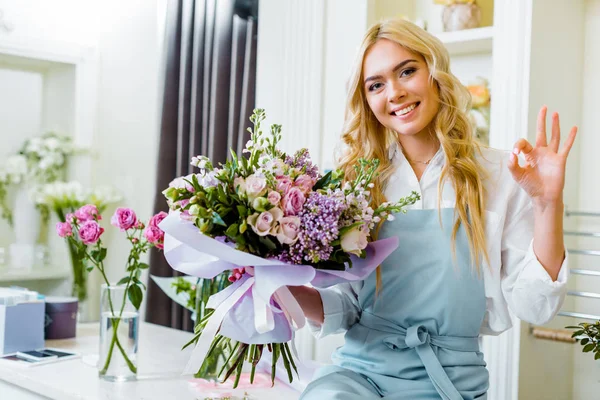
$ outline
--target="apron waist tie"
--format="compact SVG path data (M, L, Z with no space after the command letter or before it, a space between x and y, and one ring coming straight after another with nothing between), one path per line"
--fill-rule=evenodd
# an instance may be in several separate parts
M436 390L443 400L463 400L463 398L448 377L431 346L433 345L450 350L466 352L474 352L479 351L478 337L439 336L430 334L425 326L419 324L410 326L406 329L391 322L363 310L360 320L360 324L372 329L394 334L397 336L384 339L384 344L393 349L401 349L414 348L422 362Z

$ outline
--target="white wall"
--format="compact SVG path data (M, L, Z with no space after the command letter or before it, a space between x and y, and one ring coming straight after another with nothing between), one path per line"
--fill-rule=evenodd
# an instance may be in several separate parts
M600 91L600 77L597 73L600 69L600 46L598 40L600 36L600 0L586 0L585 5L585 21L584 26L585 42L583 62L583 79L584 83L582 107L582 116L579 135L579 173L578 202L571 208L600 213L600 193L599 184L600 161L598 157L598 150L600 146L600 137L598 129L600 125L600 117L597 110L598 98ZM600 379L600 363L593 360L592 353L581 353L581 347L578 343L572 347L573 359L573 399L578 400L593 398L597 396ZM577 290L600 293L600 278L579 276L573 283L572 287ZM600 300L577 298L574 302L574 309L581 312L600 316ZM573 268L600 270L600 265L597 257L589 256L579 256L574 259ZM592 232L600 232L600 218L577 218L577 230ZM600 250L600 238L587 238L587 240L579 240L576 244L578 248ZM569 318L569 324L593 321L574 320Z
M160 67L162 42L159 10L163 11L165 2L161 0L92 1L70 0L0 0L0 10L4 10L4 19L12 23L16 29L9 33L0 31L0 38L23 39L30 38L73 43L96 47L99 54L96 120L93 144L97 155L93 162L92 175L89 182L82 183L91 185L112 185L124 195L122 205L134 208L140 218L147 219L152 213L157 158ZM106 230L103 239L109 250L105 263L111 279L117 279L122 276L129 249L123 235L109 225L110 214L106 214L104 222ZM9 108L19 109L15 104L15 98L6 99L3 85L0 94L0 110L10 100ZM97 297L99 281L92 278L90 282L90 293L92 298ZM29 125L21 129L32 130L42 122L24 119ZM17 100L32 102L36 97L21 99L20 91L15 90ZM0 134L3 144L11 133L3 130ZM35 83L31 80L23 82L31 86ZM94 310L98 306L92 301L91 306ZM37 94L35 87L31 91L32 95ZM13 80L14 85L21 81Z
M534 0L531 45L531 66L527 140L535 144L537 114L542 105L548 105L547 129L549 134L551 127L551 112L559 112L563 142L573 124L582 126L582 89L589 84L582 76L583 69L584 35L583 25L585 12L583 0L573 1L555 0L550 2L543 0ZM545 398L570 399L575 386L573 380L573 345L535 339L530 333L530 324L521 323L519 399ZM573 147L568 161L564 200L567 207L576 208L579 195L581 160L580 155L584 145L581 139L586 133L581 129L579 139ZM576 321L562 317L558 317L546 326L560 330ZM567 298L562 310L572 310L573 302L571 298ZM571 221L566 220L566 226L570 228ZM569 286L573 287L573 279Z

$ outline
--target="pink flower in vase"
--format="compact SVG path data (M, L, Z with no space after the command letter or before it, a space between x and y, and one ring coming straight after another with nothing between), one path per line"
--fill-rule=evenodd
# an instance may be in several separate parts
M148 225L151 226L158 227L158 226L162 220L168 216L168 215L166 212L162 211L158 213L151 218Z
M116 227L124 231L128 230L136 226L137 222L138 222L137 217L134 211L128 208L118 208L115 212L111 219L111 224Z
M152 244L156 247L160 249L164 249L164 233L161 229L156 226L149 225L144 232L144 236L148 241L148 242Z
M63 238L70 236L72 236L72 227L70 223L68 222L58 222L56 225L56 231L59 236Z
M92 220L101 220L102 218L96 206L92 204L88 204L83 206L75 211L74 215L80 223L85 221ZM69 221L68 216L67 217L67 221Z
M93 220L83 222L79 229L79 236L83 244L87 245L91 244L95 244L100 238L104 230L97 222Z

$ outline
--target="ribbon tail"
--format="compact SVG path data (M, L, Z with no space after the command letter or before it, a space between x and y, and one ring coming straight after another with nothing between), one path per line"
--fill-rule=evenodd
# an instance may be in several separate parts
M254 278L249 278L215 309L214 313L209 319L197 343L183 372L184 375L189 374L194 374L199 370L203 363L212 342L217 333L224 318L229 311L252 286L254 282Z
M263 299L260 295L256 293L256 287L253 287L253 301L255 317L255 328L258 333L265 333L273 330L275 325L274 320L273 312L271 309L270 304Z

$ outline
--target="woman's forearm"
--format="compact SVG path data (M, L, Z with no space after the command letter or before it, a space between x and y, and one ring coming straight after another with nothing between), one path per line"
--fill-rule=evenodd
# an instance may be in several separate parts
M564 205L562 201L552 204L540 204L535 202L533 203L534 209L534 252L539 261L554 281L558 278L559 271L564 260L565 254L563 235L563 219Z
M304 313L306 318L319 324L322 324L324 320L324 313L322 301L320 294L316 289L305 286L288 286L288 288L298 302Z

